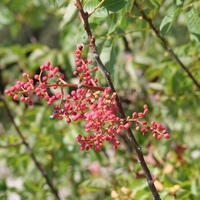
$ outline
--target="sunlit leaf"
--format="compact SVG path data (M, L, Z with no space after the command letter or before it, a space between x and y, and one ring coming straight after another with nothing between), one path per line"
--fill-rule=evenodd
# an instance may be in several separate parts
M2 5L0 5L0 27L1 29L1 25L7 25L14 21L14 17L12 12L6 7Z
M200 20L198 16L197 9L196 11L195 7L191 7L191 9L190 7L186 13L186 15L187 25L190 32L193 33L200 35L200 24L199 26Z
M196 39L198 41L200 41L200 27L199 25L200 19L199 19L197 11L194 6L190 8L189 8L186 13L186 17L188 30L189 30L195 40Z
M172 12L165 16L161 23L160 28L161 33L163 34L167 33L170 29L174 21L178 15L180 11L180 8L177 8L176 10Z
M75 3L71 1L67 6L65 10L65 15L64 13L63 19L60 24L60 28L62 28L68 24L69 23L73 21L77 16L76 16L78 11L74 4Z

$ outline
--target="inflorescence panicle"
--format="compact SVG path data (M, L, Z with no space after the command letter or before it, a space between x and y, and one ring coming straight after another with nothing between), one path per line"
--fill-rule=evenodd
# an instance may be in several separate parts
M113 93L109 87L100 87L98 84L98 79L94 78L93 77L92 73L97 71L99 67L95 66L91 70L88 65L92 64L92 60L82 60L81 53L84 46L80 45L75 52L76 58L75 57L76 70L73 72L74 76L78 77L78 84L71 84L64 81L64 74L59 72L59 68L52 66L49 61L40 66L40 73L35 75L31 79L27 73L23 73L22 76L26 81L17 81L15 85L4 91L4 93L10 96L15 100L26 102L29 106L33 106L32 93L35 92L36 96L41 99L45 99L48 105L54 105L54 110L49 120L59 119L60 120L64 119L68 123L80 120L85 121L85 130L88 134L88 136L83 136L79 134L76 138L76 142L80 143L82 150L88 150L93 148L97 151L101 150L104 141L109 141L116 150L120 143L117 139L116 135L120 134L125 130L129 129L133 121L136 126L136 130L138 130L144 135L150 131L155 138L160 139L163 137L167 139L171 137L170 136L162 125L152 121L150 125L145 121L141 120L149 111L147 104L143 106L144 110L138 113L134 112L130 118L130 116L125 119L118 118L118 108L116 100L116 93ZM65 94L63 87L74 87L70 94ZM51 88L56 91L51 96L48 91Z

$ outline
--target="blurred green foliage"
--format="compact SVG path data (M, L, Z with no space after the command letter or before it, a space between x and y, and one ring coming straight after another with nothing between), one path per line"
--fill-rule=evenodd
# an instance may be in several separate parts
M200 137L200 127L199 90L185 72L167 51L162 43L150 28L148 23L142 18L141 14L135 6L133 0L123 0L117 1L107 0L94 13L89 20L93 32L95 36L101 59L111 73L112 79L127 115L131 115L133 111L141 111L143 104L148 104L150 108L149 119L162 122L169 130L171 134L171 139L158 141L152 138L150 134L145 137L135 130L134 133L143 150L147 162L154 179L158 181L157 187L163 200L183 199L198 200L200 196L200 149L199 145ZM118 199L124 199L127 195L129 199L149 200L151 195L133 149L128 147L128 143L124 143L115 151L109 144L100 152L91 151L87 152L81 152L75 138L79 133L85 134L81 122L68 124L64 121L48 121L53 109L36 99L34 107L27 108L23 103L16 102L4 95L17 124L33 150L39 162L43 165L52 181L58 189L62 199L112 199L111 192L115 191L120 195ZM5 88L14 84L20 77L23 71L33 75L39 70L39 66L48 60L54 65L59 66L65 74L69 83L74 81L73 71L76 67L74 61L74 51L79 44L84 44L85 57L93 58L88 46L88 39L73 1L59 0L26 0L22 2L18 0L0 0L0 88L2 95ZM147 16L151 18L156 28L167 41L178 57L190 71L196 80L200 82L200 28L199 24L200 2L191 0L168 0L137 0L140 7ZM54 199L43 178L29 156L24 146L20 145L15 147L5 148L0 148L0 199L6 199L15 194L20 200L31 199ZM20 140L12 124L7 115L2 102L0 101L0 146L14 143ZM83 4L86 11L91 12L100 1L94 0L84 0ZM98 72L97 77L103 86L107 84L102 72ZM11 184L18 179L22 181L21 187L17 184Z

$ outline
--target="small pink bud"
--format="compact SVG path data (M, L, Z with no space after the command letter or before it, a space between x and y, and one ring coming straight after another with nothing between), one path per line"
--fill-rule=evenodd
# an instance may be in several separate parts
M54 77L53 76L53 73L49 73L48 76L50 78Z
M45 75L42 79L43 82L46 82L48 79Z
M148 105L145 104L143 107L144 109L148 109Z
M147 122L145 120L143 123L142 121L142 125L147 125Z
M59 110L59 106L57 105L55 105L54 108L54 110Z
M130 127L130 123L126 123L124 126L125 129L129 129Z
M106 90L106 92L111 92L113 90L109 87L107 87Z
M35 80L38 80L39 79L39 75L37 74L34 76Z
M21 101L24 101L25 99L24 95L23 97L22 95L20 98Z
M92 60L90 59L86 61L88 62L86 63L91 64L92 62Z
M22 77L27 78L28 76L28 74L27 73L24 73L23 72Z
M60 78L64 79L62 78L64 78L64 74L62 72L60 75Z
M76 54L80 54L81 52L78 48L75 52Z
M145 114L149 112L148 108L147 110L146 108L144 111Z
M118 128L116 132L118 133L116 134L120 134L121 133L121 129Z
M144 113L140 112L138 114L139 117L143 117L144 115Z
M28 101L28 105L31 106L33 105L33 102L32 101Z
M13 99L16 100L18 100L18 96L16 95L14 95Z
M84 48L83 47L82 45L79 45L78 48L80 51Z
M45 65L41 65L40 68L40 70L43 70L41 71L45 70Z
M68 117L66 120L67 123L70 123L71 121L70 117L69 119ZM80 140L80 137L79 138Z
M92 69L95 71L99 70L98 69L98 67L96 66Z
M157 138L159 141L162 137L162 135L158 135Z
M9 94L10 92L7 88L4 92L5 94Z
M164 136L167 140L168 139L170 138L170 134L166 134L168 133L164 134Z
M132 115L133 118L137 118L137 113L135 111Z
M45 66L48 67L50 66L50 62L48 61L46 61Z
M143 128L142 128L139 130L143 133L145 133L147 131Z

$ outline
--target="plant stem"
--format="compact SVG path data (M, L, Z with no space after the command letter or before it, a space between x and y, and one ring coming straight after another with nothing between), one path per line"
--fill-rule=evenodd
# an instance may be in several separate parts
M0 148L6 148L15 147L20 145L24 143L22 141L18 141L20 142L16 142L11 144L4 145L0 145Z
M60 200L57 189L54 187L51 181L47 175L47 173L43 166L38 162L33 152L33 151L29 145L26 141L24 136L15 122L10 110L6 101L4 100L3 95L0 94L0 99L3 101L4 107L8 115L18 135L21 139L21 144L23 144L26 148L31 158L35 165L41 173L44 178L45 179L47 184L50 188L52 192L56 199L56 200Z
M90 14L89 12L89 16L90 16L103 4L105 0L102 0L94 9Z
M101 60L99 56L97 48L95 42L95 38L92 33L90 27L88 20L89 15L88 14L87 12L84 12L82 5L80 1L81 0L76 0L76 2L75 4L80 13L80 16L84 26L85 30L87 33L90 44L90 47L94 55L94 57L98 65L101 69L105 75L109 86L112 90L114 92L116 92L109 73L104 65ZM138 158L138 162L141 166L143 170L147 180L147 182L152 194L153 200L160 200L159 194L158 193L156 189L150 172L144 159L141 147L140 147L135 138L130 128L127 131L127 136L131 142L137 154ZM122 105L118 96L116 96L117 106L118 104L120 114L123 119L127 119L126 118Z
M193 75L191 73L189 70L182 62L174 52L173 50L168 43L166 39L162 36L161 35L159 31L154 25L151 18L148 17L141 9L139 5L135 0L134 3L134 4L137 8L141 14L144 20L148 22L149 25L156 35L161 41L163 44L165 48L171 55L174 59L182 68L187 74L196 86L200 89L200 85Z

